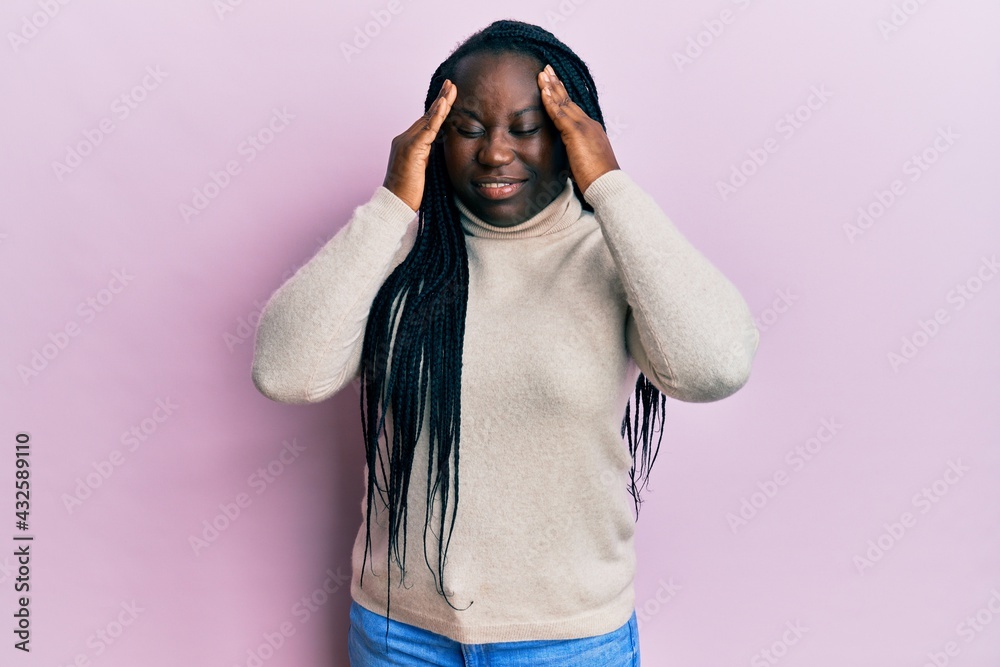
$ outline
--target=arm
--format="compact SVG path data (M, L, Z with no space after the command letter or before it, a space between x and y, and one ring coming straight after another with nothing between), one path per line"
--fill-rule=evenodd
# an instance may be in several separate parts
M583 197L593 208L620 275L629 305L625 332L627 349L641 371L664 394L687 402L707 402L721 399L734 393L746 383L760 338L746 303L734 285L686 240L651 197L622 170L616 169L604 174L588 185Z
M252 372L253 383L262 394L275 401L296 404L318 402L330 397L358 376L365 329L370 308L386 277L407 255L415 239L417 213L384 186L379 186L368 202L355 208L351 220L270 297L263 310L256 334Z

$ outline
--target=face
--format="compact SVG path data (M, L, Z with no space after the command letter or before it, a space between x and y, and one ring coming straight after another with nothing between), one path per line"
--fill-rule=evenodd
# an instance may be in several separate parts
M495 226L509 227L529 219L554 199L562 190L569 175L567 154L560 135L543 106L536 77L544 65L531 56L512 53L497 54L477 53L463 57L457 64L452 79L457 89L457 97L439 133L449 178L457 197L479 218ZM477 184L493 182L495 178L519 181L513 188L489 189Z

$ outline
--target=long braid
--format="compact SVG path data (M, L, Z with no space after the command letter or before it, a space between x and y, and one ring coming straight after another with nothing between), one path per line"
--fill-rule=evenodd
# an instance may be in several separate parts
M423 556L434 573L427 550L427 532L430 527L437 537L436 589L455 610L444 587L444 566L457 514L461 401L461 374L469 280L468 257L460 215L454 201L439 137L432 146L426 171L416 238L406 258L388 276L374 299L366 326L361 361L361 411L367 463L366 538L361 583L371 539L370 533L374 495L377 491L389 513L387 572L389 579L393 554L405 579L407 504L411 470L417 441L429 397L426 507ZM526 54L551 65L576 104L606 129L595 83L586 64L567 46L544 28L512 20L498 20L468 38L453 51L432 76L423 105L426 113L446 78L453 80L456 65L464 56L481 52ZM663 437L662 421L666 398L641 373L636 383L634 425L630 419L630 408L627 404L620 434L627 437L632 464L629 487L638 517L640 498ZM434 501L439 494L441 511L436 532L431 525ZM658 414L661 419L660 437L651 453L651 434ZM584 211L593 212L575 181L572 185ZM389 451L388 471L378 442L384 437ZM385 422L390 409L393 437L389 447ZM389 612L386 608L386 641L388 649ZM403 541L401 556L399 545L400 528ZM379 484L378 469L386 485ZM449 521L449 498L453 494Z

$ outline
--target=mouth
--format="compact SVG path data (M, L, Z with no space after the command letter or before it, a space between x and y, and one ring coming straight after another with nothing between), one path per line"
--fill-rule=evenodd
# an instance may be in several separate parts
M497 200L506 199L519 192L526 180L518 180L499 177L495 179L481 179L473 182L474 189L483 197L490 200Z

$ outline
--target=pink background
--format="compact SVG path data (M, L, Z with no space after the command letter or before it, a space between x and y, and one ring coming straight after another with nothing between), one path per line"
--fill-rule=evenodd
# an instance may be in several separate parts
M13 650L9 628L0 653L3 665L247 666L263 644L264 665L345 665L351 541L359 524L363 461L356 390L348 389L319 406L287 406L266 400L250 383L253 332L260 306L382 183L390 140L417 118L433 70L459 41L496 18L516 18L548 27L591 65L619 163L653 196L687 237L741 289L763 334L749 385L724 402L696 405L668 402L668 429L639 521L637 593L643 665L734 666L1000 665L1000 471L996 341L1000 316L998 162L1000 151L1000 6L992 0L919 3L915 0L652 2L446 3L201 1L147 3L8 0L0 11L0 69L3 196L0 259L4 283L2 405L0 612L10 629L14 610L13 444L19 430L31 435L31 654ZM189 541L214 520L225 528L198 550ZM348 59L341 50L367 28L374 35ZM196 204L196 190L212 196L196 215L183 216L179 206ZM878 216L849 234L862 206Z

